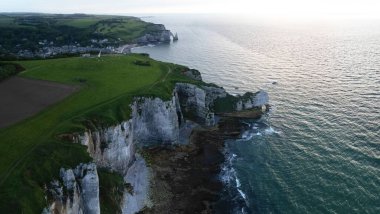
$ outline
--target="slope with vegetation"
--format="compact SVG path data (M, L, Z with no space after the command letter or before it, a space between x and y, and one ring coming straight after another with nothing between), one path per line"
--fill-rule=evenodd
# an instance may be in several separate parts
M163 30L163 25L156 24L145 22L140 19L135 17L121 16L95 15L75 14L68 15L60 14L44 14L6 13L0 13L0 56L4 59L20 55L26 52L31 53L42 50L43 48L69 46L93 48L102 48L110 46L115 47L130 43L142 36L149 33L159 32Z

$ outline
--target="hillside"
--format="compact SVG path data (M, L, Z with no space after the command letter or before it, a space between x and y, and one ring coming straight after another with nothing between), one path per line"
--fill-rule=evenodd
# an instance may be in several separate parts
M38 57L42 58L56 56L63 56L82 53L98 52L101 50L104 52L117 52L122 50L115 50L123 45L148 41L138 39L147 35L154 35L150 42L170 41L170 36L163 25L156 24L145 22L136 17L120 16L95 15L75 14L68 15L58 14L36 14L32 13L28 14L20 13L0 13L0 57L4 59L16 58L33 58Z
M9 213L38 213L46 204L44 197L45 193L43 187L58 175L60 167L73 167L82 162L87 162L91 159L82 145L73 144L64 136L68 133L83 132L86 128L96 126L106 126L126 120L130 117L130 105L134 96L157 96L163 99L170 99L175 82L197 82L187 78L180 72L183 67L155 61L146 56L138 55L130 55L128 56L111 56L99 58L70 58L46 60L23 61L18 62L27 70L18 75L21 77L52 81L66 84L79 86L80 90L61 102L44 110L33 117L7 128L0 129L0 210ZM146 66L136 65L135 60L148 61L150 65ZM113 175L105 172L99 176L108 177L116 177Z

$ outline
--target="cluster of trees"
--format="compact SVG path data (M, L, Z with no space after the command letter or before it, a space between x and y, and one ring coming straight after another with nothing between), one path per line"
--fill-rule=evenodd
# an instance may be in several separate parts
M96 39L100 36L90 33L88 29L79 29L74 27L58 25L56 26L41 25L34 27L22 27L16 28L8 27L4 27L0 29L0 38L2 38L0 45L5 49L11 52L16 52L19 50L24 50L35 51L39 50L42 46L51 44L39 44L40 41L52 42L54 43L50 45L58 46L67 45L73 45L76 41L82 46L86 46L91 44L90 40L94 38Z
M32 52L36 51L45 46L54 46L73 45L80 44L80 46L98 45L92 43L90 39L95 39L100 40L105 38L106 36L96 33L93 26L80 28L67 25L63 25L58 23L57 19L40 16L29 16L27 17L14 18L13 24L5 26L0 26L0 46L4 49L11 53L16 53L20 50L28 50ZM41 41L46 41L47 44L40 44ZM97 44L100 46L103 44Z
M15 75L20 72L24 70L24 69L21 65L14 63L6 63L0 62L0 81L1 81L14 75Z

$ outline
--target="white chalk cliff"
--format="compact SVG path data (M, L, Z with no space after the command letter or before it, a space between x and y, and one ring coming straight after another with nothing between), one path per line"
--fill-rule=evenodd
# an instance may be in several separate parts
M128 214L136 213L146 207L152 207L152 203L149 195L150 183L150 170L142 157L136 153L138 148L165 144L169 145L180 144L181 134L187 126L183 116L187 114L192 114L195 121L199 124L209 126L215 125L214 113L210 109L216 99L226 97L228 93L222 88L211 86L198 86L186 83L177 83L170 100L164 101L158 98L137 98L131 106L132 110L131 119L111 127L94 130L89 130L77 137L75 141L87 146L87 150L95 163L81 164L74 169L61 169L60 180L53 181L47 191L52 194L52 203L43 212L60 214L83 213L95 214L100 213L99 194L99 180L97 172L97 167L105 168L118 173L124 178L124 182L130 184L133 190L132 192L125 190L120 204L122 213ZM241 109L245 109L250 106L265 105L268 100L266 92L260 92L251 99L245 103L241 102Z
M91 163L89 164L81 164L74 169L60 169L60 177L62 182L57 180L53 181L49 190L47 191L52 195L53 201L49 207L44 209L43 213L46 214L54 213L81 214L100 214L99 189L99 180L95 163Z

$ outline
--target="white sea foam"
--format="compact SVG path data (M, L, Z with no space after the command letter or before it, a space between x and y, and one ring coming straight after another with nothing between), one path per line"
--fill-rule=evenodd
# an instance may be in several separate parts
M229 155L227 159L225 164L224 164L222 168L221 179L225 184L230 185L233 180L236 176L236 172L234 168L233 169L232 164L233 160L238 156L235 154L231 154L233 155Z
M236 171L233 167L233 161L237 158L237 154L231 153L233 154L226 154L227 158L225 163L222 168L221 179L228 189L229 188L234 189L235 192L236 190L236 196L240 198L240 196L242 201L243 199L245 204L248 208L248 198L246 194L240 189L241 187L241 182L238 177ZM244 210L244 207L241 209ZM243 212L241 213L245 213L247 212Z
M264 131L266 135L276 134L280 134L281 132L282 131L277 131L272 127L270 127L264 130Z
M244 133L243 131L242 138L244 139L248 138L250 134L249 131L245 131Z
M244 199L245 200L247 200L247 198L245 194L242 190L238 189L237 189L240 194Z
M248 141L252 139L253 138L253 134L248 132L244 133L243 132L242 138L243 140Z
M240 181L237 177L235 178L236 186L237 188L241 187L241 185Z
M265 134L271 134L275 133L275 130L271 127L268 128L264 130Z

